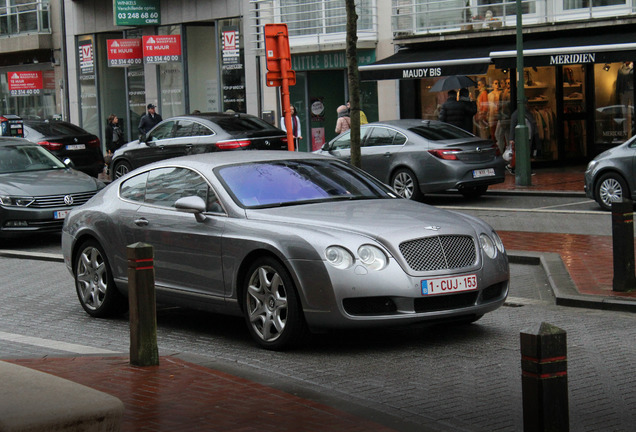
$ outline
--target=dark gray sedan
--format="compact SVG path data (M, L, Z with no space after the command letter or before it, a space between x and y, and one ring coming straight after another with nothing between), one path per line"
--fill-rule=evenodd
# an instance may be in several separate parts
M586 195L590 198L596 200L600 207L606 210L611 210L612 202L626 198L636 200L636 139L632 138L626 142L602 153L595 157L588 165L584 174Z
M104 184L96 179L76 170L70 168L41 146L20 138L11 138L1 137L0 142L0 237L14 237L43 232L60 232L65 218L72 209L88 201Z
M423 194L444 191L450 189L458 189L465 197L478 197L487 191L488 185L505 182L505 162L501 156L498 148L494 142L479 138L459 128L443 122L411 119L413 120L397 120L372 123L361 126L361 165L362 169L389 185L402 197L413 199L421 198ZM350 144L350 132L345 132L328 143L316 153L329 154L343 160L349 161L351 157Z
M469 323L504 304L510 283L508 261L501 239L489 225L476 218L439 209L399 197L376 179L334 158L303 153L258 151L254 152L226 152L176 158L147 165L117 180L66 219L61 240L64 260L75 281L79 301L89 315L105 316L125 310L128 281L127 246L141 241L153 246L157 302L243 316L255 341L267 349L281 349L301 340L306 329L314 330L397 325L448 320Z
M111 164L114 178L118 178L131 170L152 162L180 156L231 150L287 150L287 136L285 132L252 115L235 113L203 113L199 114L179 116L165 119L140 139L126 144L114 152Z

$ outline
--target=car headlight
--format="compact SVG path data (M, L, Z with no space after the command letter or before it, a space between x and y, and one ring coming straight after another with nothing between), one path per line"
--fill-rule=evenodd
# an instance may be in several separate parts
M505 251L504 245L501 239L495 231L493 231L492 234L493 239L496 246L499 251L499 252L504 253Z
M355 260L353 256L349 251L342 247L338 246L328 246L325 251L325 256L327 261L336 268L340 269L344 269L348 268L352 266Z
M2 205L9 206L26 207L30 205L34 200L33 198L29 197L22 197L4 196L0 196L0 204Z
M497 253L497 249L494 244L490 237L485 234L481 233L479 237L480 238L480 242L482 249L486 254L489 258L494 259Z
M387 256L382 250L377 247L370 245L362 245L358 250L358 255L362 263L367 267L372 270L380 270L386 267L388 260Z

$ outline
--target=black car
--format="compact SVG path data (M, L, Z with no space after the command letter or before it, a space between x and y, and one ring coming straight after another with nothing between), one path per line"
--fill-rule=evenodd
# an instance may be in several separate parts
M70 159L74 168L92 176L97 177L103 170L105 164L100 141L98 137L75 125L64 121L48 120L24 120L24 138L32 142L39 144L47 149L61 160Z
M101 181L69 167L43 147L21 138L0 137L0 238L16 237L45 232L57 232L61 231L64 220L71 210L85 203L105 186Z
M252 115L235 113L203 113L201 114L179 116L165 119L139 140L133 141L124 145L114 153L112 163L113 178L118 178L135 168L157 161L179 156L230 150L287 150L287 133Z

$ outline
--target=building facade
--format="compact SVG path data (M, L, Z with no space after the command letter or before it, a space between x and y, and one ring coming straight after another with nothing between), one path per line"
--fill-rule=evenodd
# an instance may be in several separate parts
M63 43L62 4L60 0L0 0L0 98L2 102L0 114L13 114L28 118L61 118L66 108L65 88L64 51Z
M71 121L102 137L107 117L112 113L118 116L128 139L137 139L139 120L150 103L155 104L158 112L165 118L197 111L205 112L230 110L258 114L258 73L254 56L246 55L245 48L249 40L243 22L248 0L139 0L131 1L109 0L65 0L66 44L68 48L67 65L69 73L69 112Z
M634 86L633 63L636 59L636 2L629 0L590 1L586 0L527 0L522 3L524 70L517 83L516 58L516 2L501 0L393 0L391 12L395 54L360 68L362 80L391 81L399 83L400 116L404 118L436 119L439 107L447 97L446 92L429 92L432 85L443 77L456 74L467 75L477 84L468 90L479 106L474 121L474 134L495 140L503 150L509 138L510 118L517 105L517 84L523 82L528 107L537 124L537 143L532 149L533 160L560 163L586 161L602 151L625 141L634 135Z

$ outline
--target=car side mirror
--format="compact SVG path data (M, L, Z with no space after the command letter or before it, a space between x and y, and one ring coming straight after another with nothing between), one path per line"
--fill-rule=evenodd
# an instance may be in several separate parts
M325 143L321 149L323 151L325 151L329 152L330 150L330 146L328 142L326 143Z
M206 203L201 197L197 196L188 196L178 199L175 203L175 208L181 211L194 214L195 218L198 222L202 222L206 220L206 216L203 214L206 210Z
M69 158L65 158L63 161L64 165L69 168L74 168L74 164L72 160Z

